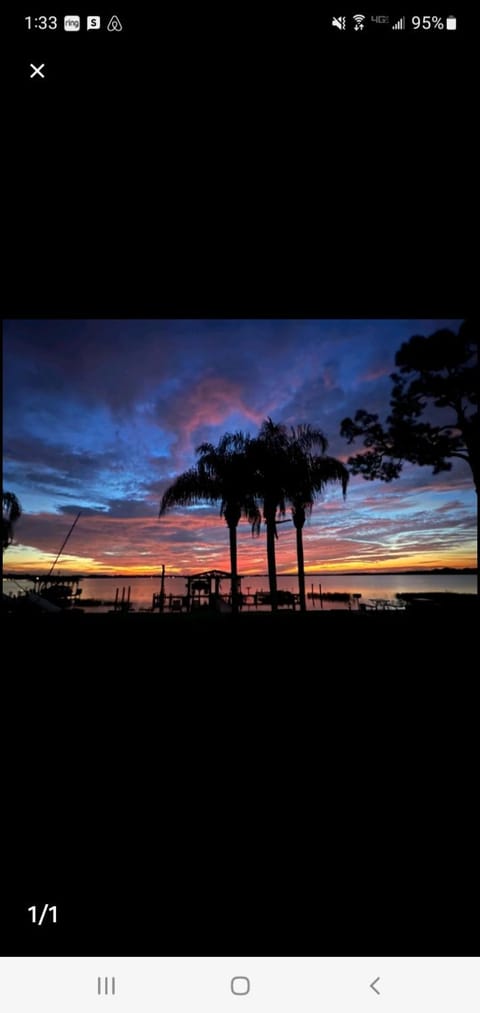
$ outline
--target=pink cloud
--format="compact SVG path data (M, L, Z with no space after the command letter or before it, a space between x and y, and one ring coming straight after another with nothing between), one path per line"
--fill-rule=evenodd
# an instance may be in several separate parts
M391 374L392 370L392 366L390 364L388 367L384 366L375 366L370 369L365 373L360 375L359 380L361 382L372 382L382 378Z
M264 418L264 414L253 410L244 400L241 386L229 379L206 374L192 385L183 388L177 394L173 403L166 408L169 428L178 434L175 444L174 466L182 470L184 465L182 455L191 452L193 446L199 439L198 434L211 428L225 425L232 415L238 415L252 424L253 431L257 430ZM159 415L162 411L162 406L159 406Z

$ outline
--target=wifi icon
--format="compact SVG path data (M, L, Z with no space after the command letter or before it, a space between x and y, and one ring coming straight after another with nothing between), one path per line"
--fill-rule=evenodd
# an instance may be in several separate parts
M364 24L362 23L366 20L366 16L362 14L357 14L353 16L353 20L355 21L355 31L362 30L364 29Z

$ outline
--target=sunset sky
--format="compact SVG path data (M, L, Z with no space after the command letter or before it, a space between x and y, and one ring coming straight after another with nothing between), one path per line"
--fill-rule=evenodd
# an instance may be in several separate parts
M23 510L12 545L3 556L6 571L47 573L78 511L82 514L56 569L72 573L157 573L163 562L167 573L190 573L215 568L229 570L228 531L216 508L204 506L178 510L158 519L160 497L174 478L195 462L195 447L204 440L215 442L226 431L243 430L255 434L266 416L289 425L308 422L323 430L329 441L328 453L345 461L354 452L339 435L340 421L360 408L387 415L395 351L414 334L428 335L445 326L457 332L461 320L260 320L62 321L6 321L3 344L3 428L4 488L17 494ZM469 468L458 460L450 472L433 476L430 469L406 465L400 479L388 484L352 477L345 502L338 487L332 486L316 505L304 531L306 572L338 572L476 565L476 502ZM252 538L248 524L242 520L238 529L239 570L245 574L266 573L266 537ZM279 527L277 556L279 573L295 572L295 535L292 523Z

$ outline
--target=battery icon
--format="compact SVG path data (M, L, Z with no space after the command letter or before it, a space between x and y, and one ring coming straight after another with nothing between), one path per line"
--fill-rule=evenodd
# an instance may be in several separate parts
M456 30L456 17L454 16L448 16L446 20L446 26L447 30Z

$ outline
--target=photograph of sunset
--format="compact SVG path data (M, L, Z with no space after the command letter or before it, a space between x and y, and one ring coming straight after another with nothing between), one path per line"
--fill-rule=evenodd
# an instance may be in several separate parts
M47 574L76 518L81 514L56 565L56 574L158 576L163 566L168 576L195 574L200 571L230 571L229 530L219 500L172 504L158 517L163 498L178 478L198 465L200 445L216 448L226 433L255 438L267 422L289 436L309 428L327 441L314 449L341 469L315 490L303 524L304 575L385 573L476 567L476 497L471 468L464 455L452 455L444 471L406 459L393 480L366 479L349 466L353 455L367 452L361 437L349 443L341 424L361 410L376 415L384 426L389 412L396 353L415 336L458 335L463 320L13 320L4 324L4 490L13 493L21 509L4 557L4 570L17 575ZM268 573L264 504L259 497L259 537L253 536L251 519L243 511L236 528L237 572L244 576ZM296 533L288 495L274 532L277 574L297 574ZM428 422L453 425L452 411L447 407L429 407ZM348 482L343 496L342 466Z

